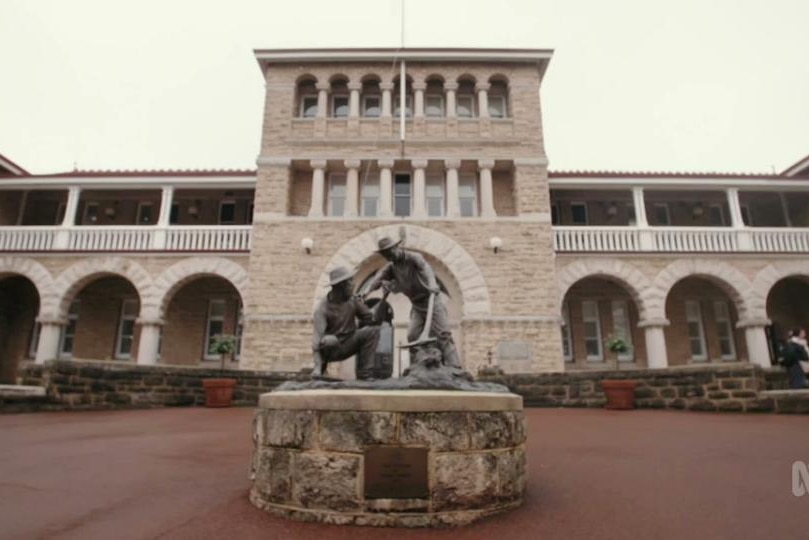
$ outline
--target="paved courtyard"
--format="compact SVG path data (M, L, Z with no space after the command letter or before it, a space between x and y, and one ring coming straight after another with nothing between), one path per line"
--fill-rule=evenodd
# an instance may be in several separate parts
M215 539L366 538L529 539L548 538L809 538L809 496L792 496L791 471L794 460L809 461L809 419L805 416L710 414L657 411L616 412L572 409L527 409L529 483L525 504L517 510L458 530L404 530L325 526L291 522L269 516L251 506L247 499L251 409L216 409L189 408L140 411L0 415L0 538L140 539L145 538Z

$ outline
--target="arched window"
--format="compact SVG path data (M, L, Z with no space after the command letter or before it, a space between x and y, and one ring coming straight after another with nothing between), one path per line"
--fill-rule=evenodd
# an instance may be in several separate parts
M463 78L458 81L458 88L456 96L456 110L458 118L472 118L477 116L476 108L475 89L475 83L474 79L468 78Z
M297 89L297 106L298 116L304 118L313 118L317 116L318 108L318 91L316 87L316 80L313 78L305 78L299 81Z
M490 81L490 88L488 92L488 98L489 116L492 118L506 118L509 116L508 97L508 83L504 78L498 77L493 77Z
M362 85L362 96L361 109L363 117L376 118L381 115L382 101L379 79L372 76L364 78Z
M413 113L413 98L412 81L410 77L406 77L405 84L405 117L408 118L412 117ZM397 119L400 115L400 81L398 77L394 81L394 87L392 99L393 103L393 117Z
M332 79L330 91L330 116L337 118L345 118L349 116L349 92L347 84L349 82L344 78L341 77Z
M424 111L426 117L441 117L445 116L444 94L444 88L443 81L438 78L430 78L427 82L425 94Z

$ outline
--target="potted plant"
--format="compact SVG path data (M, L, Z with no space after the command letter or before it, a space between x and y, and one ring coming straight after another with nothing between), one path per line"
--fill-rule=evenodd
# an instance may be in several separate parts
M230 378L209 378L202 381L205 394L205 403L206 407L229 407L232 402L233 389L237 380ZM222 334L216 334L212 339L210 350L220 356L220 369L222 372L225 368L226 359L231 359L236 349L236 337L232 335Z
M613 410L626 410L634 408L634 392L636 385L636 381L621 379L604 379L601 384L605 394L606 399L605 408ZM625 341L620 337L616 337L610 336L605 343L606 347L612 354L615 361L615 370L620 371L620 363L618 359L619 355L628 351L629 347Z

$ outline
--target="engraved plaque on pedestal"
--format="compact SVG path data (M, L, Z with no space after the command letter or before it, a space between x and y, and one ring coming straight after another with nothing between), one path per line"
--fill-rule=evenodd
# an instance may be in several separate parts
M364 486L366 499L396 499L427 498L429 494L428 485L428 448L387 447L379 446L366 448L364 455Z

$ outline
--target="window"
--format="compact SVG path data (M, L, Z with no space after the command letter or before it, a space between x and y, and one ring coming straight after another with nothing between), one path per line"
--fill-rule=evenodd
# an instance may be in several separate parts
M125 299L122 303L120 319L116 344L115 359L127 359L131 358L132 347L133 343L135 322L138 314L138 301L135 299Z
M442 175L428 174L426 180L426 203L428 216L433 217L439 217L444 216L444 179Z
M728 304L724 301L714 301L714 310L719 340L720 351L720 355L723 360L736 360L736 355L735 346L733 333Z
M138 204L137 213L137 224L142 225L152 224L153 212L153 206L151 202L142 202Z
M332 116L338 118L344 118L349 116L349 97L344 95L333 95L332 98Z
M98 219L98 212L99 206L97 202L87 202L84 209L84 214L83 223L88 224L95 224Z
M223 201L220 203L219 214L219 224L233 224L235 221L235 201Z
M381 116L381 101L379 96L363 96L362 102L363 104L363 117L375 118Z
M713 204L709 206L709 218L711 226L726 226L725 216L724 211L722 205L717 204Z
M318 110L318 99L316 95L314 96L303 96L301 99L301 103L300 116L306 118L313 118L317 116Z
M342 173L331 173L329 177L328 199L327 212L329 216L343 216L345 211L346 197L346 176Z
M219 355L213 351L213 340L215 336L224 334L225 300L221 299L211 299L209 302L208 316L206 328L205 344L206 342L204 359L209 360L219 360Z
M464 173L459 176L459 197L460 215L463 217L472 217L477 216L476 178L472 173Z
M599 362L603 361L602 344L599 311L597 301L582 301L582 315L584 330L584 336L586 356L587 361L594 362Z
M703 323L700 305L699 301L686 301L685 304L687 327L691 354L691 359L697 361L707 361L707 355Z
M77 321L79 314L79 300L73 300L69 308L67 318L67 324L63 327L60 339L59 357L69 358L72 357L76 332Z
M489 96L488 101L489 116L493 118L504 118L507 116L506 111L506 100L504 96Z
M425 98L425 116L430 117L444 117L444 98L440 95L427 95Z
M399 94L397 89L394 98L394 103L393 118L400 118L400 99ZM410 95L405 96L405 117L409 119L412 115L412 100Z
M613 300L612 304L613 336L621 339L627 344L628 350L623 353L619 353L617 357L619 362L632 362L634 358L632 342L632 335L629 314L628 305L626 301L620 300Z
M394 215L402 217L410 215L411 207L411 189L410 174L396 174L394 184Z
M572 341L569 311L567 304L565 303L562 307L562 313L563 323L561 328L563 352L563 357L566 362L572 362L574 361L572 349Z
M458 117L465 118L470 118L474 117L474 97L470 95L459 95L456 99L456 112Z
M552 204L554 205L551 205L551 215L552 225L558 225L559 223L559 214L558 207L556 204Z
M361 215L368 217L377 217L379 210L379 205L380 189L378 179L375 177L368 177L363 182L361 190Z
M580 202L574 202L570 205L572 221L573 225L588 225L588 215L586 203Z
M41 330L41 323L35 322L31 334L31 338L29 343L28 356L30 358L35 358L38 347L38 343Z
M170 211L169 223L173 225L178 223L179 219L180 207L178 203L172 203Z
M664 226L668 226L671 224L668 203L655 203L653 206L655 221L656 225Z

